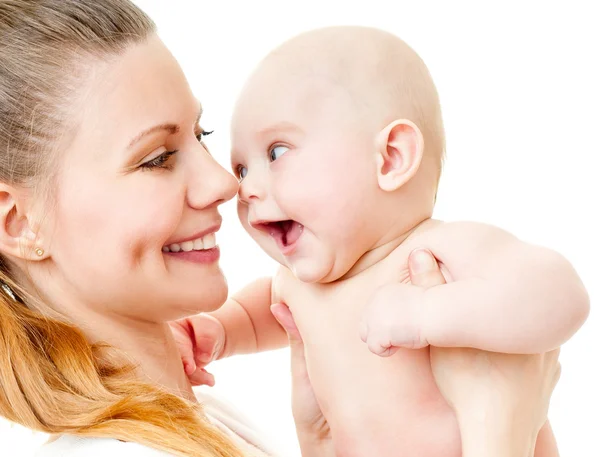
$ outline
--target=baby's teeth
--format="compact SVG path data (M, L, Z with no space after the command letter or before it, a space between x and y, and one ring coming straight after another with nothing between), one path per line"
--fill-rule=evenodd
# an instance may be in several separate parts
M216 238L214 233L207 235L203 238L204 249L206 250L214 248L216 245Z
M194 245L193 248L195 250L203 250L204 248L203 240L201 238L199 239L194 240L193 245Z
M188 241L181 243L181 249L186 252L192 251L194 248L194 242L192 241Z
M164 246L162 249L163 252L170 252L170 250L168 246Z
M169 247L172 252L179 252L181 250L181 246L178 244L173 244L169 246Z

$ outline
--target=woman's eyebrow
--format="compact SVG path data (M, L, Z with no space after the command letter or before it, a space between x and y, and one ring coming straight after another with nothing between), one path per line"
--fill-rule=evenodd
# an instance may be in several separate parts
M165 123L163 124L157 125L149 128L143 131L131 140L128 146L128 149L133 147L137 143L144 137L158 131L167 131L171 135L177 134L180 129L180 125L173 123ZM194 125L199 122L203 113L202 105L200 106L196 120Z
M161 124L147 129L142 132L132 139L128 146L128 149L132 147L137 143L144 137L155 132L163 130L169 132L170 135L178 133L180 129L179 125L171 123L164 123L166 124Z

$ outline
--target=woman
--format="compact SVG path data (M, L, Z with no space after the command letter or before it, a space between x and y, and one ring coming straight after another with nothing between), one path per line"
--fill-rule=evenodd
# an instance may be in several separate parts
M219 253L214 237L221 223L217 207L237 194L237 181L213 160L201 139L206 133L199 123L202 111L176 61L155 34L153 22L128 0L1 0L0 9L0 414L13 422L60 437L41 451L41 455L114 455L241 456L263 455L268 451L237 417L218 403L203 412L186 377L167 321L218 308L227 297L227 286L218 264ZM301 343L294 339L295 415L304 456L328 455L331 451L326 425L315 402L310 403L310 386L303 370ZM167 245L200 239L193 252L163 253ZM543 406L550 397L548 393L535 397ZM537 372L547 375L552 371L546 363Z

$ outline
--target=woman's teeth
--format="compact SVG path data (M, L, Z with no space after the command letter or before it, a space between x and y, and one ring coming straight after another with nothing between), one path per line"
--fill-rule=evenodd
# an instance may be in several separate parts
M211 233L195 240L183 242L184 243L174 243L170 245L163 247L162 250L164 252L172 252L176 253L181 251L188 252L193 250L197 251L204 250L208 250L214 248L216 245L216 238L215 233Z

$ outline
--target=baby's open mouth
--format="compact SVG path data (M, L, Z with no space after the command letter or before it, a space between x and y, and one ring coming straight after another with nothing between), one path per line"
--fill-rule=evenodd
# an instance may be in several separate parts
M254 224L254 227L271 235L281 247L287 247L292 245L301 237L304 228L302 224L292 220L282 220L284 221L265 222Z

